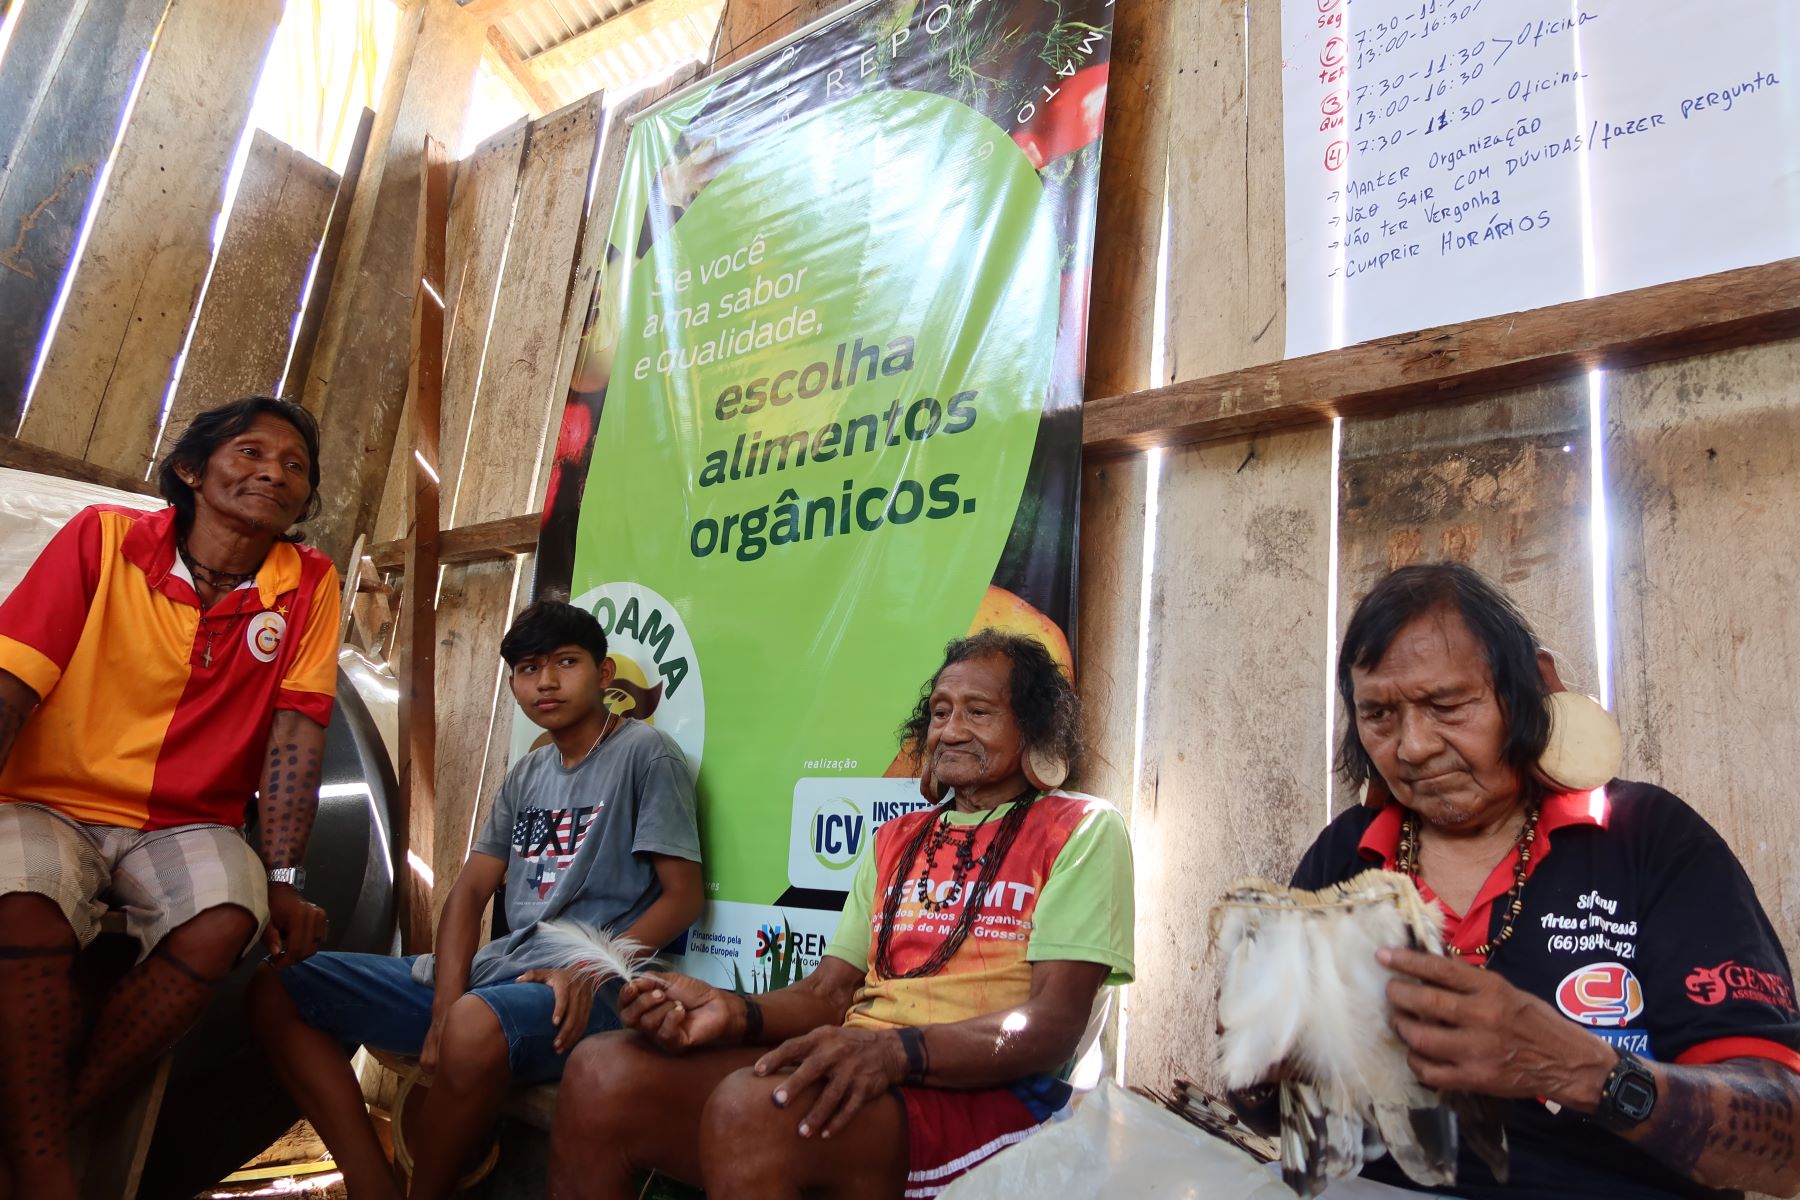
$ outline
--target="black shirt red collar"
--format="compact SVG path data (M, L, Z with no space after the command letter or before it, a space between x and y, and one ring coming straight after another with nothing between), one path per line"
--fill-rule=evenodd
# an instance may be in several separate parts
M1486 957L1471 953L1489 939L1494 904L1512 888L1518 859L1517 845L1492 869L1467 913L1456 913L1421 879L1417 880L1421 895L1428 901L1436 900L1444 914L1446 945L1459 949L1467 962L1483 963ZM1605 828L1609 814L1604 787L1590 791L1559 793L1546 798L1537 828L1534 851L1526 871L1527 880L1551 853L1553 834L1560 829L1580 825ZM1371 799L1378 812L1360 839L1358 853L1366 859L1390 870L1395 866L1405 808L1384 793Z

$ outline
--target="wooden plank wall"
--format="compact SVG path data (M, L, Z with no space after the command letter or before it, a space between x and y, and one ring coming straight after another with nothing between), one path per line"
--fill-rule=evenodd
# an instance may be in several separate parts
M282 0L172 0L129 124L112 161L111 174L44 365L38 389L56 402L31 407L20 429L24 439L139 477L147 471L161 421L163 403L212 254L212 226L262 63L282 10Z
M253 135L244 170L168 416L168 430L178 432L200 410L250 394L274 394L282 379L308 275L321 241L339 183L338 174L259 129Z
M1599 689L1589 516L1594 438L1601 438L1612 547L1603 600L1612 627L1608 660L1628 749L1625 775L1668 785L1708 817L1740 854L1791 955L1800 953L1800 892L1790 866L1800 815L1783 803L1783 767L1800 753L1800 705L1790 681L1800 657L1792 528L1800 516L1800 342L1791 341L1618 372L1602 380L1605 428L1591 430L1586 373L1468 401L1344 422L1337 461L1337 614L1329 614L1333 447L1328 425L1088 464L1082 513L1081 668L1089 746L1087 785L1130 808L1139 870L1138 981L1127 995L1126 1079L1161 1087L1175 1074L1210 1079L1215 975L1207 956L1204 909L1236 874L1286 875L1344 793L1327 800L1327 643L1382 571L1410 562L1452 559L1473 563L1505 586L1560 657L1570 686ZM1138 314L1091 330L1089 399L1143 386L1160 343L1159 385L1273 362L1283 355L1285 290L1279 3L1120 0L1101 216L1095 242L1149 265L1147 197L1164 171L1169 179L1166 324L1155 329L1142 267L1095 271L1092 311ZM1149 598L1142 745L1133 740L1140 566L1148 536L1156 565ZM1159 53L1170 59L1161 86L1142 72ZM1154 481L1159 511L1147 530L1143 502ZM1185 31L1163 48L1144 42L1164 28ZM1143 761L1135 793L1129 763Z
M1458 405L1345 422L1340 463L1339 632L1357 603L1388 571L1418 562L1457 561L1474 565L1504 587L1557 654L1566 685L1597 693L1589 529L1590 448L1586 380L1580 378Z
M1744 863L1793 961L1800 961L1800 880L1794 865L1800 818L1787 798L1789 774L1800 757L1800 692L1794 684L1800 657L1800 564L1794 552L1800 509L1800 340L1612 374L1602 381L1608 508L1613 534L1612 637L1616 706L1627 731L1627 775L1667 786L1692 804L1725 836Z
M1198 1000L1216 986L1201 948L1206 907L1238 876L1285 874L1324 819L1325 745L1323 690L1329 543L1330 431L1316 429L1239 443L1187 448L1168 456L1159 491L1155 574L1149 619L1148 678L1142 781L1130 814L1138 869L1138 982L1130 991L1126 1038L1128 1079L1167 1081L1175 1071L1193 1072L1211 1044L1212 1015Z
M483 142L470 156L458 164L449 217L444 396L441 412L442 483L445 491L454 494L477 380L485 350L496 282L511 225L527 128L522 120ZM406 533L405 489L395 483L405 472L410 450L406 437L396 437L372 539L381 543L402 537Z
M573 355L619 184L630 114L691 80L687 71L644 94L627 98L609 115L598 94L528 124L523 122L488 139L461 165L450 212L447 355L441 431L445 529L452 530L533 511L543 501L546 443L566 395ZM515 707L505 683L497 645L511 619L528 602L535 556L523 553L504 559L445 566L437 595L438 638L436 666L438 705L437 803L431 852L436 911L465 859L505 769ZM382 499L376 541L403 535L405 519L394 472ZM396 464L409 451L402 443L393 450Z
M427 135L452 148L459 145L475 71L486 44L484 24L462 12L452 0L423 0L403 8L390 71L377 109L367 159L350 213L341 260L309 374L302 387L303 402L321 418L322 458L331 466L332 482L315 525L315 543L342 562L358 535L372 527L384 489L405 403L409 349L407 335L420 178L419 151Z
M552 413L567 394L568 368L560 359L565 313L571 303L586 304L572 296L578 250L585 228L585 204L599 144L603 114L602 96L598 93L532 123L521 169L512 235L496 295L481 379L468 421L463 460L448 517L451 528L526 512L536 487L543 440Z
M125 0L108 4L90 3L30 4L20 13L0 69L0 111L9 114L0 129L0 279L0 389L0 432L15 435L34 364L96 183L117 136L126 101L168 0Z
M0 69L0 98L21 97L26 118L16 130L8 124L9 157L0 177L0 218L14 218L15 242L0 260L0 397L20 398L55 297L70 270L76 274L21 440L127 478L143 479L158 445L173 362L187 339L210 263L213 278L169 419L177 432L200 407L274 387L281 376L302 291L338 185L337 175L263 134L253 138L223 244L214 262L213 234L224 187L281 5L277 0L238 5L218 0L160 0L144 15L132 0L128 4L32 4ZM79 264L68 263L93 184L111 153L112 168ZM141 84L122 130L127 95L142 65ZM142 61L155 31L154 53Z
M464 431L451 439L466 448L445 518L450 528L527 511L553 398L560 399L567 382L556 352L574 275L575 253L586 223L583 207L599 142L603 98L597 94L530 124L518 173L517 196L477 390L467 411ZM527 555L512 559L446 567L440 591L438 835L434 845L434 869L446 884L465 860L487 797L503 775L513 704L503 691L497 640L522 603L521 578L529 582ZM448 889L439 883L436 908Z

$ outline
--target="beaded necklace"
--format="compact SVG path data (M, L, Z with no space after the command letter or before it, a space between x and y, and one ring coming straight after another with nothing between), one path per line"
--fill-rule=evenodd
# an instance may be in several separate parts
M1035 788L1028 788L1016 796L986 851L977 857L972 851L978 832L1001 806L990 809L977 825L956 827L967 832L966 836L954 836L945 817L954 800L947 800L932 814L927 825L903 848L884 898L881 926L876 938L874 965L877 979L914 978L933 975L942 970L966 941L1003 863L1039 794ZM890 945L902 898L910 890L928 913L938 913L958 897L965 903L950 934L944 937L932 954L908 972L898 972L892 962ZM935 851L949 841L957 841L957 861L941 901L930 894ZM910 870L923 851L926 861L916 881L909 878ZM968 876L979 869L973 883Z
M210 567L192 557L184 537L178 541L177 548L182 562L188 567L201 613L198 624L198 632L205 635L206 643L203 652L202 666L209 668L213 665L214 638L235 614L215 617L199 589L203 586L216 593L214 603L256 577L261 567L245 572L229 572Z
M260 565L247 572L230 572L207 566L193 557L184 539L178 542L178 550L193 579L220 593L232 591L255 577L260 570Z
M985 865L985 857L978 861L972 851L982 829L993 817L997 807L988 810L974 826L955 826L957 837L952 838L952 826L945 816L934 819L925 841L926 870L921 873L916 883L916 894L926 912L935 914L948 907L954 897L959 896L974 866ZM936 855L952 839L955 843L955 863L952 869L953 886L943 891L941 897L932 895L930 881L937 868Z
M1533 802L1527 810L1526 817L1516 842L1517 856L1513 883L1506 896L1507 906L1501 929L1483 945L1467 951L1453 945L1446 948L1451 957L1473 956L1485 959L1480 965L1485 968L1493 953L1512 936L1516 921L1522 909L1522 894L1535 846L1535 836L1542 805ZM1394 868L1419 883L1417 864L1420 826L1418 815L1409 811L1402 822L1400 841Z

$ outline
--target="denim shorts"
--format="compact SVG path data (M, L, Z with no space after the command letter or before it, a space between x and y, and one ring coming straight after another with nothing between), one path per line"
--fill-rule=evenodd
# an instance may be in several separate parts
M434 989L412 979L413 958L358 953L322 952L277 973L307 1023L349 1045L365 1045L399 1054L418 1055L430 1026ZM506 1039L513 1083L530 1084L560 1079L568 1056L555 1051L554 994L547 984L502 981L470 990L495 1013ZM620 1027L611 999L618 992L616 983L598 990L585 1034L609 1031Z

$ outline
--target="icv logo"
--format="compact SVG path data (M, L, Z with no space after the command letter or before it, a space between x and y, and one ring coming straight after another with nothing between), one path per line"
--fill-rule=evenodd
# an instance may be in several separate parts
M820 864L830 870L843 870L854 863L860 853L867 825L866 819L859 809L846 798L834 798L821 805L811 821L811 847Z

